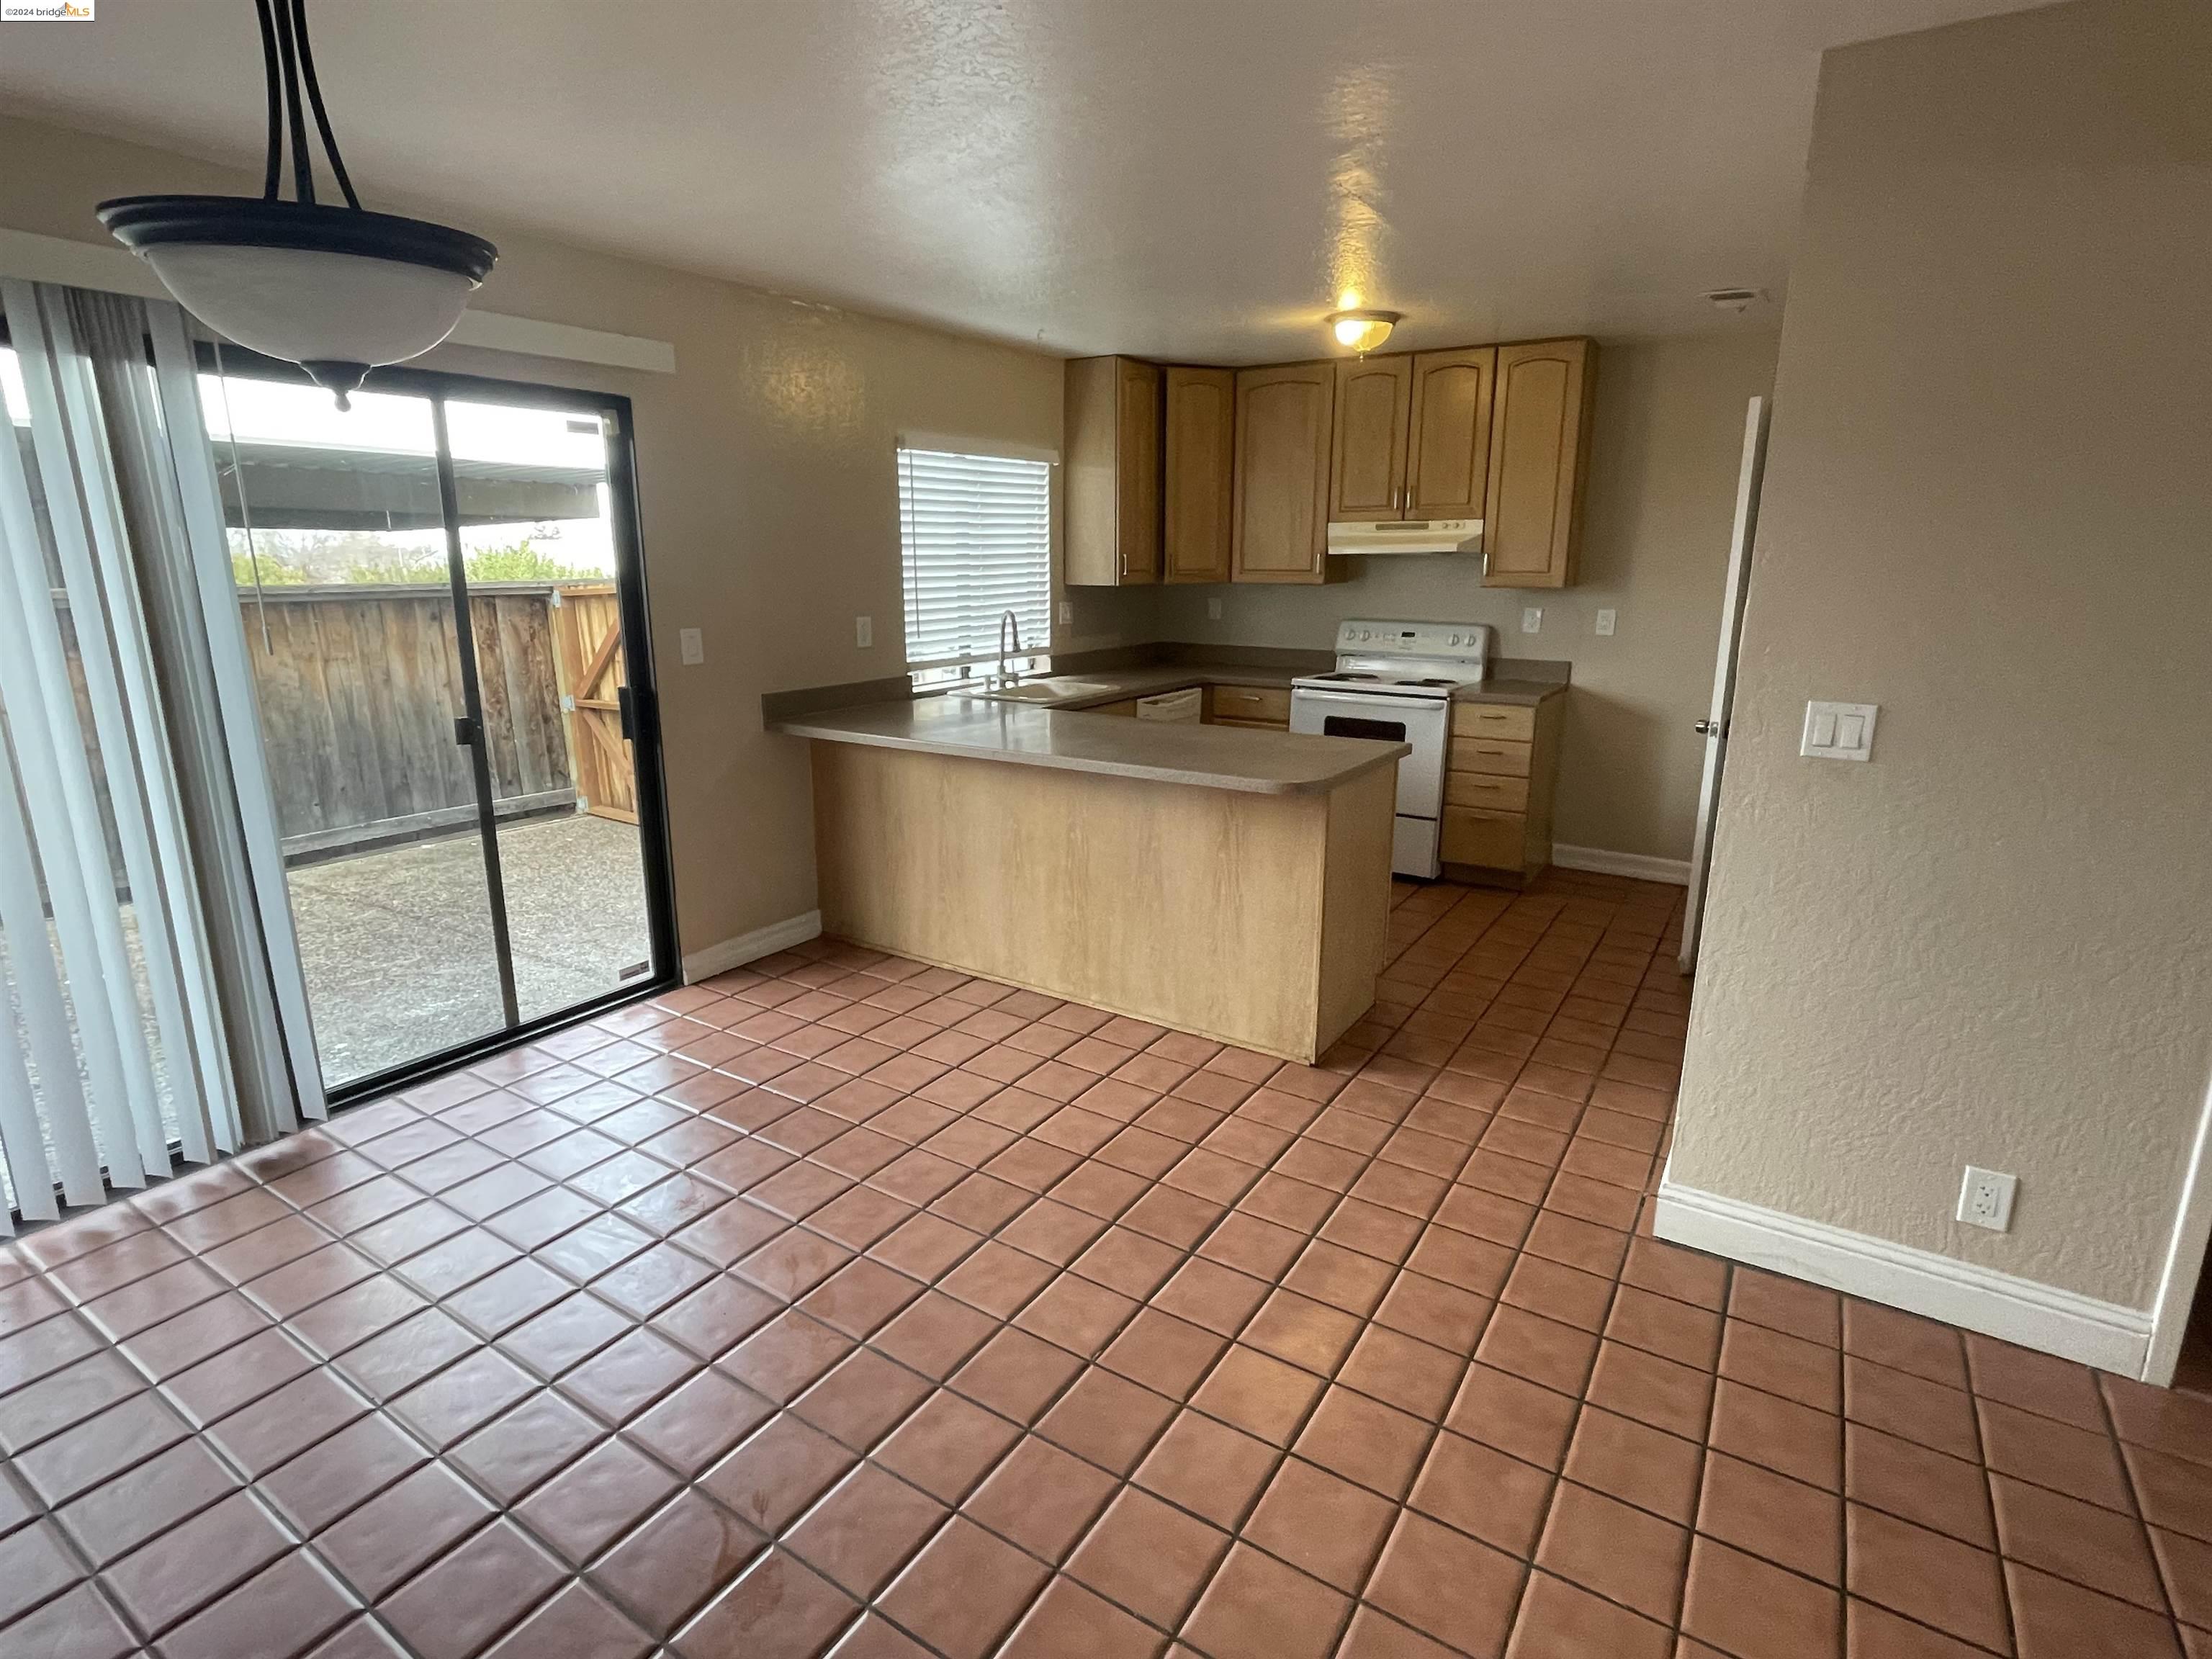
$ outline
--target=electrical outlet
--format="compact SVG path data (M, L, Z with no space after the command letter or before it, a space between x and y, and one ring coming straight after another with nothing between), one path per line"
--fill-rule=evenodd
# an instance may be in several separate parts
M1222 600L1217 597L1206 599L1206 607L1207 620L1218 621L1222 619L1224 612Z
M1597 636L1613 636L1616 630L1616 611L1610 608L1601 608L1595 613L1595 632Z
M1533 635L1540 632L1542 622L1543 613L1541 607L1525 607L1522 614L1521 630L1523 634Z
M872 647L872 619L871 616L860 615L854 617L854 624L856 647L868 648Z
M2008 1231L2017 1185L2015 1176L1967 1165L1957 1206L1956 1220L1998 1232Z
M696 665L703 663L704 657L702 629L696 628L685 628L679 630L679 653L681 663L686 665Z

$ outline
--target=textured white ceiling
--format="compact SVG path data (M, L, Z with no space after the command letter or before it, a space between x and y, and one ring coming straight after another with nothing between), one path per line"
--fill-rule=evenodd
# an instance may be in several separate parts
M1399 341L1413 345L1583 331L1613 337L1774 327L1787 275L1820 51L1837 44L2016 8L2021 0L318 0L311 10L317 57L344 154L371 206L381 188L587 245L809 296L1058 349L1237 362L1321 353L1317 317L1345 290L1409 314ZM0 24L0 103L19 113L258 167L264 115L251 0L101 0L94 24ZM1698 297L1721 284L1765 288L1773 300L1736 319Z

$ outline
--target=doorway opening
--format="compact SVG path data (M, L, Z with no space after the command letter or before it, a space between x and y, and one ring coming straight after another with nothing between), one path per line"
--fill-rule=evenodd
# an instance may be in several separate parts
M298 370L224 345L202 348L200 398L216 462L233 570L276 801L289 898L323 1079L333 1105L370 1097L600 1007L673 984L678 967L627 398L406 368L374 371L344 412Z

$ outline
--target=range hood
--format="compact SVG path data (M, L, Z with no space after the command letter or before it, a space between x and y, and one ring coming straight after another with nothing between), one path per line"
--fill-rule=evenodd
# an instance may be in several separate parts
M1332 521L1327 526L1327 552L1333 556L1435 555L1481 552L1483 520L1472 519L1449 520L1365 521Z

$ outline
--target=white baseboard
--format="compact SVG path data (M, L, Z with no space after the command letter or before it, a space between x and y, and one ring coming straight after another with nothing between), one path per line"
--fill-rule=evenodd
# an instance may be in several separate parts
M1687 886L1690 878L1690 862L1600 848L1553 843L1551 861L1559 867Z
M1654 1231L1661 1238L1776 1271L2126 1376L2141 1376L2146 1361L2152 1324L2151 1315L1935 1254L1662 1181L1654 1213Z
M720 942L682 958L684 982L694 983L816 938L822 933L822 915L817 908Z

